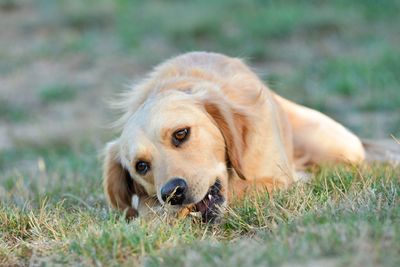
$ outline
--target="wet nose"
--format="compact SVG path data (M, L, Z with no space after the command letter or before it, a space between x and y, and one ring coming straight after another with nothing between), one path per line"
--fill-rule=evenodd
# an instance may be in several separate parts
M162 200L172 205L180 205L184 202L187 189L187 184L184 179L178 178L174 178L165 184L161 189L161 194Z

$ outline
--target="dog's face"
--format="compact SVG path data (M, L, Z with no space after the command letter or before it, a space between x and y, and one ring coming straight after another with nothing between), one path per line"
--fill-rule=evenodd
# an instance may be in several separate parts
M190 95L179 91L168 91L149 98L144 103L127 121L124 126L121 137L112 143L113 148L108 150L114 152L114 164L120 165L120 172L130 176L149 196L156 196L161 205L167 203L179 208L187 205L194 204L197 211L202 213L203 220L208 221L214 219L219 212L219 207L225 204L227 197L228 176L227 162L233 161L228 156L234 154L232 149L227 150L228 146L232 146L232 137L229 133L229 123L224 120L223 111L214 104L206 104L197 100ZM106 191L112 204L122 207L123 197L113 196L114 194L124 194L122 184L116 193L112 183L129 183L129 179L105 178ZM105 171L105 176L111 176L110 171L112 164L106 162ZM130 188L126 198L136 190Z

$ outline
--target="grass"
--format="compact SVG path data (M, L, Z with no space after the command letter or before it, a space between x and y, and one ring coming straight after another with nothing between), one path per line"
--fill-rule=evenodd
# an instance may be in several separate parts
M382 47L379 54L373 54L368 57L361 56L349 57L346 55L329 58L323 62L315 62L304 68L300 73L285 85L287 91L295 91L289 87L305 88L299 92L308 95L303 102L307 105L312 105L316 106L321 110L335 110L335 104L330 104L326 96L336 97L340 97L348 99L353 99L353 108L357 108L360 110L396 110L400 105L398 94L398 88L400 73L399 57L400 53L387 47ZM314 90L309 87L314 86L320 90ZM336 105L336 108L343 108Z
M344 101L351 110L397 110L399 105L397 94L398 84L399 38L397 27L399 20L397 14L400 10L399 2L394 0L374 1L301 1L286 0L282 1L243 1L239 0L229 1L134 1L120 0L112 2L108 1L58 1L40 0L36 9L43 19L39 22L26 24L24 28L35 30L44 29L50 33L48 42L44 42L25 56L28 62L38 58L64 59L77 54L93 58L104 56L104 54L117 54L124 58L128 55L136 60L146 69L172 55L192 50L209 50L245 58L269 71L266 80L271 76L280 76L279 82L274 89L308 105L334 113L338 103L326 99L325 95L328 94ZM13 63L6 54L2 56L10 63L3 63L0 69L16 68L21 66L20 60ZM282 72L268 69L269 63L289 65L289 71Z
M399 112L400 101L398 96L400 63L399 37L398 30L400 6L396 0L373 1L346 1L342 0L328 1L255 1L228 0L214 1L135 1L119 0L112 3L108 1L68 1L64 0L58 1L41 0L38 10L43 17L43 22L31 27L44 28L51 32L50 41L38 46L33 54L37 56L57 59L62 58L66 59L73 55L85 56L91 67L96 65L95 59L110 55L116 56L115 62L127 58L133 58L144 70L173 55L192 50L208 50L245 58L259 70L267 73L260 73L273 89L291 99L328 113L346 123L348 112ZM400 127L393 122L386 127L394 134L398 134Z
M125 47L133 49L139 49L143 46L152 45L152 40L157 41L161 40L175 47L185 50L198 49L199 45L205 50L209 50L247 57L255 61L259 61L276 57L271 45L285 41L289 36L295 36L309 28L333 28L341 29L349 19L348 12L344 8L341 19L332 17L334 7L327 5L317 6L307 2L285 1L271 1L267 4L256 1L217 1L213 2L193 1L189 2L175 1L169 4L162 1L136 3L138 5L129 5L130 1L119 0L117 6L120 15L116 20L121 40ZM179 14L180 20L175 18Z
M17 123L19 122L26 121L29 117L28 113L24 108L19 105L14 105L5 100L0 100L0 119L9 122Z
M377 130L399 137L400 131L400 69L399 0L337 0L331 1L267 0L173 1L41 0L32 5L20 0L0 1L0 19L5 24L0 54L1 99L0 104L0 265L33 265L178 266L400 266L400 196L400 169L384 165L322 167L311 170L315 177L310 183L296 185L287 191L278 193L271 199L264 193L233 204L221 225L206 225L188 220L176 220L145 222L139 220L128 223L108 208L102 191L101 168L97 155L104 143L111 138L104 138L101 119L104 105L97 101L133 77L141 77L155 64L176 54L194 50L208 50L245 58L273 90L288 98L325 112L354 130L359 136L376 138ZM51 128L59 128L77 119L86 118L80 128L88 130L92 123L97 127L80 141L79 127L73 128L79 140L73 142L62 137L47 138L45 126L38 147L22 140L2 149L2 135L26 131L40 118ZM350 119L355 113L363 116L378 114L359 124ZM77 90L88 87L95 90Z
M69 85L61 84L55 84L44 87L39 93L39 97L40 99L43 103L47 103L60 102L69 101L73 100L76 96L77 93L75 88Z
M102 191L100 167L92 147L72 149L61 148L51 151L44 149L29 151L22 149L14 155L2 153L2 158L10 158L9 162L3 160L0 188L0 264L27 264L31 262L53 264L103 265L110 266L141 264L147 266L185 266L189 263L198 266L238 266L292 265L306 265L315 262L328 262L335 266L366 265L395 266L399 264L400 218L400 169L382 165L354 167L348 166L322 167L311 170L315 177L310 183L294 185L290 190L275 194L271 200L265 192L233 204L220 225L205 225L189 219L145 222L139 220L129 223L108 210ZM24 172L16 163L30 161L38 165Z

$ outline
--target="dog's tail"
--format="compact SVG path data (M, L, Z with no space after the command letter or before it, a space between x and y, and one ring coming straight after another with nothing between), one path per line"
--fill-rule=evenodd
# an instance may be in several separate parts
M394 166L400 166L400 141L394 138L393 139L381 140L369 140L365 139L361 141L366 152L366 162L375 162L388 163Z

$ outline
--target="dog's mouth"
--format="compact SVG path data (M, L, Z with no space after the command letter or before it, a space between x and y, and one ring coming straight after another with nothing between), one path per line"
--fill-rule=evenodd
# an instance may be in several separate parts
M202 220L205 222L212 222L216 220L219 216L221 212L221 207L225 200L221 193L222 186L220 180L217 179L215 183L211 186L203 199L199 202L195 204L195 207L196 211L201 213Z

